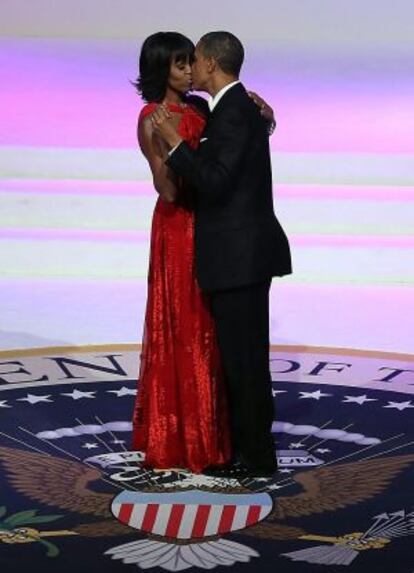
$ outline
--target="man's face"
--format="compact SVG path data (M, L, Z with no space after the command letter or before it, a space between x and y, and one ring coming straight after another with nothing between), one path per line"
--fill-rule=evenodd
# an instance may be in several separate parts
M205 57L200 47L199 42L196 46L194 56L194 60L192 64L192 75L193 89L202 91L206 89L205 88L210 76L211 66L211 60Z

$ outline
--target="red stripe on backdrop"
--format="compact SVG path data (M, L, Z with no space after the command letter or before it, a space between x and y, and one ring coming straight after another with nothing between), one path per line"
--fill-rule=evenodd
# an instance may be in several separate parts
M120 507L119 515L118 519L123 523L129 524L129 522L133 509L134 505L132 504L123 503Z
M170 537L176 537L181 523L182 516L184 512L185 506L184 504L174 504L172 507L165 534L165 536Z
M218 533L224 533L230 531L233 521L234 516L236 509L236 505L225 505L223 509L218 529Z
M159 504L148 504L144 517L142 524L141 529L148 532L152 531L153 526L158 512Z
M211 506L209 505L199 505L195 518L193 529L190 537L203 537L204 533L208 520L210 512Z
M257 505L253 505L251 506L250 506L246 520L246 525L251 525L258 522L260 516L261 506Z

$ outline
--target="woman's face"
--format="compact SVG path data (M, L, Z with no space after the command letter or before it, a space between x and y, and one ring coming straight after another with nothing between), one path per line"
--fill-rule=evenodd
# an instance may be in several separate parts
M175 91L182 93L184 93L190 90L192 86L192 78L191 65L189 59L186 61L172 61L170 67L170 72L168 80L168 86Z

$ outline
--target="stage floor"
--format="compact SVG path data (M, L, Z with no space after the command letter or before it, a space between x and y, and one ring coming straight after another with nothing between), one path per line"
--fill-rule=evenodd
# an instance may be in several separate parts
M356 573L391 571L398 559L400 573L413 570L410 536L414 533L412 503L413 430L412 426L414 355L296 346L274 346L270 355L276 416L273 429L280 470L271 478L237 480L196 475L184 471L153 472L142 468L143 453L129 451L132 413L140 351L136 344L109 344L98 346L67 346L0 352L0 458L3 500L0 510L0 559L6 570L21 573L30 561L35 569L47 573L98 570L110 573L126 571L128 564L160 571L205 570L270 573L276 569L294 573L312 573L344 570ZM84 322L79 315L79 329Z

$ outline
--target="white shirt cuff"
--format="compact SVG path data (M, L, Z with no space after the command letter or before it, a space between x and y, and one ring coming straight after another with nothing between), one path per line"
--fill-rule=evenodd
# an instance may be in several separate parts
M179 143L170 150L169 149L168 154L170 157L179 146L181 143L181 142Z

